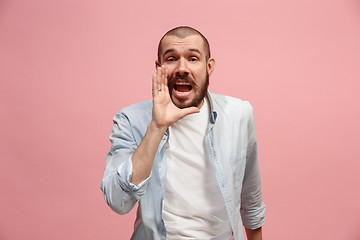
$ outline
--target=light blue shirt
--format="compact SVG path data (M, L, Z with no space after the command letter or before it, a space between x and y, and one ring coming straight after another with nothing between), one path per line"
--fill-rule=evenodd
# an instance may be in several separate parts
M205 137L205 150L213 170L229 216L235 240L245 240L242 225L250 229L260 228L265 222L265 206L262 199L260 176L257 154L257 145L252 107L248 102L227 96L208 93L210 108L210 116ZM126 214L138 203L138 209L134 232L131 239L137 240L166 239L166 229L162 217L163 197L165 189L166 173L165 146L168 137L166 132L160 143L154 161L150 176L139 185L135 185L130 182L132 171L132 156L142 140L152 117L152 101L148 100L125 108L118 112L113 119L114 123L110 137L111 148L107 155L104 176L101 185L105 200L112 210L120 214Z

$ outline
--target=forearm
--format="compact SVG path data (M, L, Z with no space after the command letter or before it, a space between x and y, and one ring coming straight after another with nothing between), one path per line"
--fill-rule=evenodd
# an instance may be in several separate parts
M111 208L114 211L122 215L128 213L135 206L137 202L137 198L133 192L124 191L124 189L120 186L117 174L110 175L110 176L101 182L101 190L102 188L104 198L107 203Z
M111 134L109 138L112 146L106 157L106 163L104 175L101 185L105 200L110 207L116 212L120 214L126 214L133 208L141 197L141 196L145 194L148 182L139 180L136 185L129 181L134 170L134 176L138 176L137 172L137 155L141 161L141 159L146 159L145 157L141 157L142 148L147 145L146 143L150 138L150 142L155 142L154 137L156 134L151 134L149 129L147 135L143 142L138 140L133 134L129 118L129 116L132 116L131 112L122 111L114 116L114 123ZM135 123L134 126L144 128L144 125ZM147 121L149 116L145 116L144 121ZM134 155L134 159L135 167L132 163ZM157 135L163 136L162 132ZM137 149L139 150L136 155L135 153ZM150 166L149 174L151 171L151 166ZM151 159L151 164L152 165L153 159ZM156 154L156 149L154 155ZM143 180L147 178L146 176Z
M158 147L165 132L168 127L157 127L152 121L148 126L147 131L139 146L132 156L132 176L130 182L137 185L146 179L150 175L153 163Z
M181 109L174 105L170 97L167 82L167 71L166 67L158 67L156 74L153 75L153 84L152 88L153 96L153 103L152 120L148 126L147 131L144 137L132 157L133 170L130 182L136 185L140 183L150 175L153 163L158 147L165 132L169 126L185 116L189 114L198 112L201 110L196 107L190 107Z
M245 228L246 233L247 237L247 240L262 240L262 227L255 229L251 229Z

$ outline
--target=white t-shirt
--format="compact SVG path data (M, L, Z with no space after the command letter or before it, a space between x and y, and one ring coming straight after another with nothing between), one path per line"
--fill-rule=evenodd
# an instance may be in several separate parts
M167 232L167 240L177 239L199 239L226 240L232 238L232 233L230 221L226 209L225 204L209 161L205 153L204 140L206 130L209 119L209 107L208 102L205 97L205 101L199 113L192 114L185 117L169 127L169 136L166 146L166 159L167 165L166 186L164 197L163 218Z

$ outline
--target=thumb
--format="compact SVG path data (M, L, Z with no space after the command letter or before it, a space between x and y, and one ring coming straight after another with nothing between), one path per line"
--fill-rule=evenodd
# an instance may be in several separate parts
M187 108L181 109L181 110L182 117L186 117L184 116L195 113L199 113L200 111L201 110L197 107L189 107Z

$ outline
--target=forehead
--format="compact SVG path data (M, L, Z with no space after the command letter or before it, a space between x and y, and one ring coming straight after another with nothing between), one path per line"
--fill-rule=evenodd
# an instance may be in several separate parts
M172 49L176 51L186 51L192 49L198 49L201 55L205 55L204 44L204 42L201 36L195 35L190 35L184 38L176 37L178 36L169 35L171 36L165 36L162 41L161 46L161 55L163 55L167 50Z

